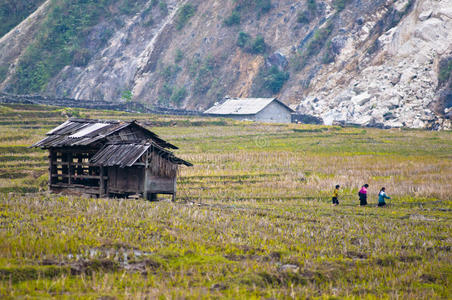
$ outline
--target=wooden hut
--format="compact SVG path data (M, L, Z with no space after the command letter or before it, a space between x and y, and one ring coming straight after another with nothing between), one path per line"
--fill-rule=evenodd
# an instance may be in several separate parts
M179 165L192 166L192 164L175 156L167 149L177 149L177 147L165 141L152 132L135 122L82 119L70 119L47 133L47 137L31 146L49 150L49 188L52 192L70 194L87 194L98 197L109 196L122 196L139 195L151 200L156 198L156 194L171 194L174 202L176 191L176 178Z

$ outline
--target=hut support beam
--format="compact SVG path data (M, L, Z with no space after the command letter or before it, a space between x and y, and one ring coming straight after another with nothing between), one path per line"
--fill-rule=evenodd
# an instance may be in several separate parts
M48 182L49 190L51 190L51 186L53 182L54 169L55 153L51 150L49 150L49 180Z
M68 184L71 185L72 183L72 164L73 158L72 153L68 153Z
M145 158L144 178L143 191L143 197L147 200L151 200L152 196L150 195L148 195L148 177L149 159L149 151L146 151Z
M103 197L105 194L105 182L104 171L104 167L102 166L100 166L100 176L99 193L99 197Z

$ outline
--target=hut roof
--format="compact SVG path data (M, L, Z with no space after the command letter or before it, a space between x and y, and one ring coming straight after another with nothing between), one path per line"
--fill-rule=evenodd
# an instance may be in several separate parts
M57 147L88 146L124 129L128 127L138 129L144 133L148 139L150 139L161 147L166 148L178 149L177 147L167 142L160 138L154 133L139 124L135 121L128 122L124 121L110 120L77 119L71 118L47 133L47 137L40 141L32 145L32 147L50 148ZM127 140L136 140L140 137L132 135L124 138Z
M293 113L293 110L282 102L275 98L232 98L227 100L221 104L216 105L205 111L206 114L221 115L253 115L258 113L261 111L271 103L275 101L286 108Z
M192 164L186 161L176 157L173 153L161 147L157 144L152 142L153 143L118 143L105 145L102 149L91 158L90 163L99 166L110 166L129 167L135 164L140 157L148 150L150 149L155 152L160 156L175 164L183 164L187 166L192 166Z

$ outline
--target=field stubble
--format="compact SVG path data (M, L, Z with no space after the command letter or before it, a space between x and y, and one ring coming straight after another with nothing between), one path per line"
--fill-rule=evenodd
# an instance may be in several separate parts
M110 199L89 199L46 194L47 163L45 151L25 147L42 138L45 132L64 121L67 111L49 107L0 105L0 213L0 295L6 297L88 297L107 296L121 298L161 297L168 298L252 297L295 298L314 297L449 298L451 285L452 136L450 132L431 132L411 130L386 130L299 125L270 125L197 118L154 116L110 112L79 110L83 117L118 119L139 119L155 125L152 130L180 147L178 155L194 163L194 167L181 169L178 181L178 203ZM370 207L358 207L357 191L363 183L370 183ZM376 194L381 186L386 187L391 199L387 208L376 209ZM343 188L338 208L330 205L330 195L335 184L340 184Z

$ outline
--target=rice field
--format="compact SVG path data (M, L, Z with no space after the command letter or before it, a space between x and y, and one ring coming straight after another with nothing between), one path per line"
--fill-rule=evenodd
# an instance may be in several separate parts
M0 105L0 298L172 299L249 298L279 299L306 298L335 299L379 298L404 299L450 299L452 275L452 133L396 129L386 130L291 124L260 124L209 118L162 116L27 105ZM157 202L121 199L94 199L47 194L47 155L45 151L28 147L65 120L69 115L92 118L140 120L149 124L151 130L180 148L175 153L195 166L179 170L177 203L172 203L164 198ZM360 208L357 193L363 183L369 183L369 206ZM376 208L377 193L384 185L391 198L388 207ZM342 186L339 206L331 206L331 195L336 183Z

